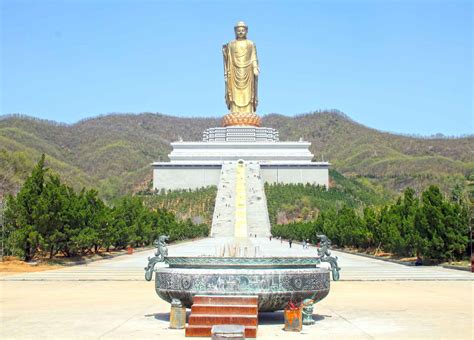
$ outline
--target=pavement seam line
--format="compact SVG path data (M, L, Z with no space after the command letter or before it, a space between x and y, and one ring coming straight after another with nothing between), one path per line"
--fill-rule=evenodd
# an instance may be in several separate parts
M361 331L368 339L375 339L374 337L369 334L364 330L355 324L350 321L340 314L333 310L334 309L329 308L330 311L337 315L345 321Z
M126 323L141 313L135 313L129 318L122 322L118 325L100 335L98 338L99 339L103 338L103 337L119 328Z

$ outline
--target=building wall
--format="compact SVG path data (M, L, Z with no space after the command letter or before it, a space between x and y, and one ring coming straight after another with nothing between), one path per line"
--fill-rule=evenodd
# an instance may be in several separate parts
M196 189L208 186L217 186L219 182L221 171L221 166L200 166L196 165L190 166L170 166L164 166L154 167L153 172L153 188L159 190ZM266 183L298 184L299 183L306 184L323 185L328 187L329 181L328 167L305 166L295 165L275 165L269 166L261 165L261 176Z
M329 184L329 179L328 168L305 167L291 166L292 167L285 166L277 167L279 166L269 167L261 166L261 172L264 182L272 184L278 183L285 184L305 184L309 183L311 184L325 186L328 188Z
M221 170L221 166L209 168L203 167L200 168L196 167L162 167L153 169L153 188L159 190L163 189L167 190L188 189L196 189L209 186L218 186Z

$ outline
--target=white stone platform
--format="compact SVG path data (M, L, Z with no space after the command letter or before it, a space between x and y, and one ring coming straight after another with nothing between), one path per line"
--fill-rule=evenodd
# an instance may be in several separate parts
M278 132L271 128L241 126L243 127L210 128L205 131L202 142L179 141L171 143L173 151L168 155L170 162L153 162L153 189L160 190L193 189L209 186L217 186L221 175L222 165L226 162L236 162L241 160L260 164L260 175L264 183L303 184L313 184L328 187L329 183L328 171L330 164L326 162L313 162L314 155L309 150L311 143L301 140L296 142L288 141L279 141Z
M272 128L248 126L231 126L229 127L217 127L206 129L203 134L202 142L275 142L279 141L279 134L277 130Z
M214 161L216 162L157 162L153 163L153 189L160 190L196 189L209 186L218 186L221 173L222 165L224 162ZM306 183L328 187L329 185L329 175L328 170L331 163L325 162L292 162L266 163L254 162L260 164L260 173L264 183L275 184L306 184Z
M311 162L314 156L309 150L310 142L299 141L301 142L175 142L171 143L173 150L168 156L171 163L181 163L194 164L192 163L205 164L227 161L236 161L240 159L247 161L257 161L261 163L279 163L283 162L304 163Z

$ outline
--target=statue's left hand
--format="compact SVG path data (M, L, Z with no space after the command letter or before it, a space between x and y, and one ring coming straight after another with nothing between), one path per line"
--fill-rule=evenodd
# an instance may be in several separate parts
M258 77L259 73L259 72L258 68L254 68L253 71L253 72L256 77Z

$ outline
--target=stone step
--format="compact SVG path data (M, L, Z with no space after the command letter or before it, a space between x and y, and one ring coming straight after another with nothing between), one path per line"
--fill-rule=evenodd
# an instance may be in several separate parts
M193 303L201 305L205 304L222 305L258 305L258 296L243 296L209 295L196 295L193 299Z
M222 169L219 181L218 189L216 197L211 230L211 237L229 237L234 235L234 231L235 191L236 172L235 171L236 163L223 162Z
M191 313L196 314L216 314L237 315L235 314L242 315L256 315L258 312L258 305L237 305L231 304L233 305L223 304L193 304L191 309Z
M190 314L188 324L191 325L207 325L230 324L235 324L247 326L258 326L258 315L233 315L211 314Z
M248 233L256 234L260 237L269 237L271 228L269 219L263 180L261 177L260 168L260 164L252 162L248 164L247 171L247 213Z
M212 325L191 325L187 327L186 326L185 335L187 337L211 337L211 335ZM255 326L245 326L245 338L256 338L257 336L257 327Z

